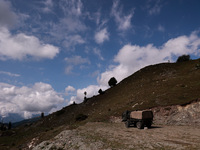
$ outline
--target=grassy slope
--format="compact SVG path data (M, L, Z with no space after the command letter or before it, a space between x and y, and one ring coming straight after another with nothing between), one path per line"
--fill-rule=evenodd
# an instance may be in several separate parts
M27 141L36 136L40 136L40 140L44 140L50 138L54 136L62 130L68 128L73 128L77 126L85 123L89 121L106 121L111 116L119 116L123 111L127 110L136 110L145 109L157 106L164 106L178 104L184 104L196 99L200 97L200 69L196 69L196 65L200 63L200 59L186 62L178 63L166 63L148 66L138 71L132 75L122 81L116 86L107 90L103 95L95 96L89 99L86 103L82 103L77 105L72 105L68 106L57 112L44 118L31 126L27 127L22 127L17 130L15 135L11 137L15 146L16 143L24 143L24 140ZM85 121L79 122L75 122L75 117L80 113L88 115L88 117ZM1 136L0 142L3 142ZM13 140L15 138L18 137L17 140Z

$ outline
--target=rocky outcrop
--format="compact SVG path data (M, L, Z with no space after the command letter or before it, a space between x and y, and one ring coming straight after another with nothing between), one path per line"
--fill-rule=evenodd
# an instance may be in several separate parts
M200 125L200 99L198 99L190 103L183 105L177 105L162 107L157 107L150 109L153 111L154 115L154 124L158 124L173 125Z

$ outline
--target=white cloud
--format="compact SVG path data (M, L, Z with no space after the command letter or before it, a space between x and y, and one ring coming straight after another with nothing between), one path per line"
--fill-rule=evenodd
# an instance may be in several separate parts
M163 6L163 4L160 4L163 2L160 0L148 0L147 2L147 6L146 7L148 11L149 15L156 15L160 13L161 9Z
M64 13L72 16L78 16L82 15L83 4L82 4L81 0L74 0L70 1L62 0L60 1L60 5Z
M90 63L89 59L85 58L83 58L80 56L79 56L75 55L77 56L66 57L65 60L68 66L65 68L65 73L67 74L71 74L74 67L74 66L78 66L83 67L83 64L90 64Z
M90 85L87 87L82 89L78 89L76 95L77 96L72 96L70 100L70 104L74 102L79 103L83 101L84 97L84 93L86 90L87 94L87 97L91 97L98 94L98 90L101 88L102 90L106 90L108 87L108 82L111 77L115 77L117 80L119 82L136 71L146 66L163 62L174 61L172 58L174 56L180 56L184 54L192 54L198 56L200 56L200 37L198 36L199 32L195 31L196 32L192 32L190 36L181 36L169 40L161 46L159 47L154 46L153 44L149 44L145 46L141 46L128 44L123 46L119 51L117 55L114 58L114 62L118 64L116 65L110 65L108 69L100 75L97 79L99 85Z
M195 55L200 56L200 37L198 36L198 32L194 32L189 36L180 36L176 38L172 39L169 40L160 47L156 47L152 44L149 44L145 46L132 45L130 44L123 46L115 57L114 60L118 65L113 66L109 69L101 74L101 75L98 79L99 84L102 85L107 85L108 80L112 77L114 76L118 81L118 82L130 75L141 68L145 66L163 62L167 62L168 60L173 61L172 58L173 56L177 56L177 57L184 54L191 54Z
M1 0L0 3L0 25L3 26L10 27L12 26L17 22L18 16L12 11L11 4L9 1Z
M74 35L70 36L67 36L65 37L65 41L63 43L64 46L68 48L72 46L74 46L78 44L82 44L85 43L84 39L79 35Z
M105 28L95 33L95 41L99 44L103 43L105 40L109 40L109 34L107 30L107 28Z
M20 75L19 74L15 74L10 72L2 71L0 71L0 74L9 75L7 76L15 77L19 77Z
M48 13L53 11L51 10L53 6L53 1L51 0L47 0L43 2L44 6L43 10L42 8L43 12Z
M95 17L94 18L96 22L97 25L101 24L100 23L101 14L100 9L95 13L94 12Z
M0 83L0 115L2 116L6 116L10 113L15 113L19 114L23 117L26 118L30 118L33 114L43 112L49 112L54 108L56 108L58 104L62 103L64 100L51 86L51 85L45 83L39 82L30 87L25 86L21 87L19 87L12 85L4 83Z
M122 9L119 8L119 0L117 0L113 2L112 10L111 11L111 15L114 16L115 20L118 25L118 29L124 31L130 28L131 26L131 20L133 16L134 12L131 12L131 13L127 15L123 15L122 13Z
M94 54L98 56L100 58L98 59L104 60L103 56L102 55L100 50L96 48L93 49Z
M87 27L84 22L85 17L82 11L83 11L83 5L81 1L80 0L76 0L70 1L61 0L57 2L56 3L56 7L61 11L62 15L58 16L58 21L55 23L52 22L48 24L46 28L44 27L46 32L54 39L56 39L56 43L57 42L68 49L73 50L73 48L77 45L86 43L85 42L85 40L82 35L83 32L86 31ZM52 29L50 31L49 29L49 25Z
M86 64L84 63L90 64L90 62L87 58L83 58L80 56L76 56L78 55L70 57L67 58L66 56L65 61L69 64L75 65Z
M9 1L5 0L1 0L0 3L0 25L1 27L12 28L17 25L23 24L21 23L30 16L27 16L29 15L14 12L12 6L12 5Z
M162 25L158 25L158 31L163 32L165 31L165 29Z
M73 94L73 92L77 89L73 88L75 87L69 86L65 88L65 95L67 96Z
M67 75L72 74L73 66L72 65L68 65L65 69L65 72Z
M49 44L45 44L40 41L37 37L33 36L29 36L22 33L16 34L17 35L13 35L5 28L0 28L0 60L9 60L7 59L21 60L31 57L36 59L40 59L44 58L53 59L59 52L59 48Z
M87 93L86 97L88 98L98 94L100 93L98 93L99 89L105 90L109 87L105 86L93 85L91 85L87 87L82 89L78 89L76 95L77 96L72 96L70 100L69 104L72 104L74 102L79 103L83 101L85 96L84 93L84 92L88 92Z

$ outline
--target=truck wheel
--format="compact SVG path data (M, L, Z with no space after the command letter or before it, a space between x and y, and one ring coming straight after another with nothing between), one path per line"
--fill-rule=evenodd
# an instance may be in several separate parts
M151 127L152 123L153 122L147 122L146 126L149 128Z
M130 126L130 125L129 121L126 121L125 124L126 128L129 128Z
M137 122L136 125L138 129L142 129L143 127L143 123L141 122Z

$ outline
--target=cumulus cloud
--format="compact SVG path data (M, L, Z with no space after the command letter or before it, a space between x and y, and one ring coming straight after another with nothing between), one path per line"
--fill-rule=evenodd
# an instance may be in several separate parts
M59 48L49 44L45 44L40 41L37 37L33 36L29 36L22 33L16 34L14 35L9 32L8 29L4 28L0 28L0 60L6 60L11 59L18 60L22 60L27 58L30 57L38 59L46 58L51 59L55 57L59 52Z
M25 118L30 118L33 114L43 112L49 112L54 108L56 108L58 104L63 102L64 100L51 86L51 85L45 83L39 82L30 87L25 86L19 87L12 85L4 83L0 83L0 115L5 117L10 113L16 113L20 115Z
M190 54L198 56L200 56L200 37L198 36L199 32L200 31L194 31L188 36L183 35L169 40L161 46L159 47L154 46L153 44L149 44L145 46L134 45L128 44L123 46L116 55L113 60L116 64L117 65L110 65L108 69L104 72L97 78L98 84L99 85L91 85L87 87L82 89L78 89L76 93L76 96L72 96L69 103L73 103L74 101L78 103L82 102L84 98L84 94L85 90L87 93L87 97L91 97L94 95L98 94L98 90L101 88L102 90L106 90L108 87L108 82L111 77L115 77L117 80L119 82L136 71L146 66L163 62L168 62L168 60L173 61L174 56L180 56L184 54Z
M194 32L189 36L181 36L169 40L161 46L159 47L154 46L153 44L149 44L145 46L141 46L128 44L124 46L120 49L118 53L113 60L119 65L115 65L111 67L106 71L102 73L100 77L98 79L99 84L102 85L107 85L108 80L112 77L114 76L119 81L130 75L141 68L148 65L164 62L167 62L168 60L173 61L173 56L177 56L177 57L184 54L191 54L195 55L200 56L200 37L198 36L198 32Z
M74 91L75 93L76 89L74 87L70 86L69 86L65 88L65 95L67 96L73 94Z
M131 12L131 13L127 15L123 15L122 11L123 10L119 8L119 0L117 0L113 2L113 5L111 11L111 15L114 16L115 20L118 25L118 29L122 31L124 31L130 28L131 26L131 20L133 16L134 12Z
M12 26L17 22L18 18L18 17L15 12L12 11L11 4L9 1L1 0L0 3L0 25L3 26L10 27Z
M95 33L95 39L96 43L100 44L104 42L105 40L109 40L109 34L107 30L107 28L105 28Z
M70 100L69 104L72 104L74 102L79 103L83 101L85 96L84 93L85 92L87 92L86 98L87 96L88 98L93 96L99 94L98 92L100 88L101 89L104 90L108 88L107 86L95 85L91 85L87 87L82 89L78 89L76 92L76 96L72 96Z
M23 14L14 12L12 6L12 5L9 1L5 0L1 0L0 3L0 25L1 27L12 28L15 26L16 26L20 25L23 21L29 17L28 15Z

